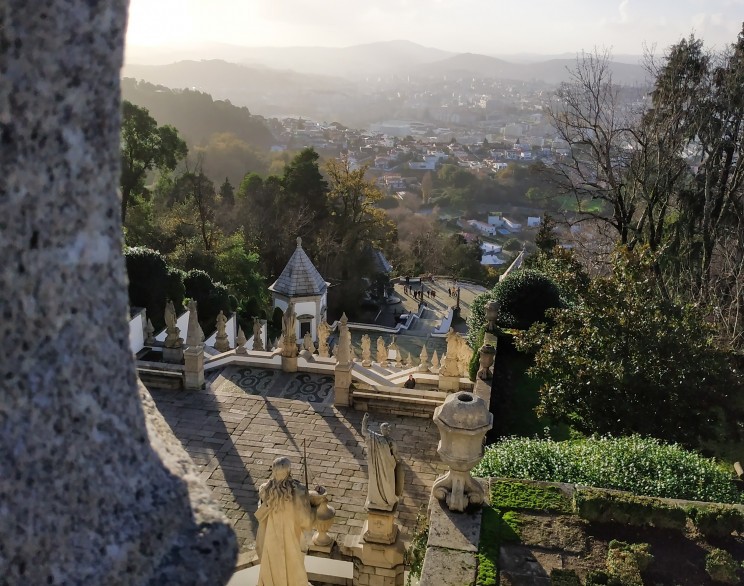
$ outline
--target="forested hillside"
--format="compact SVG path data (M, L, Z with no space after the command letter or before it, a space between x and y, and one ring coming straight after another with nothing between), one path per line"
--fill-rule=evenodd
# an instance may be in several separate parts
M264 149L273 145L274 139L262 117L252 115L248 108L235 106L228 101L214 100L209 94L187 89L172 89L125 77L122 81L122 94L124 99L148 109L151 115L161 124L168 124L176 127L189 144L196 145L207 142L214 134L231 133L250 146Z

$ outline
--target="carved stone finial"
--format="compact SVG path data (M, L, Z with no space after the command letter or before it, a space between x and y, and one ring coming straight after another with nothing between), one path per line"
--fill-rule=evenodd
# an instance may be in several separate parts
M296 240L298 249L299 248L302 248L302 238L298 236Z
M245 346L247 340L241 327L238 327L238 334L236 338L236 353L243 355L247 353Z
M419 356L420 363L417 369L420 372L428 372L429 367L428 360L428 354L425 343L422 347L421 352Z

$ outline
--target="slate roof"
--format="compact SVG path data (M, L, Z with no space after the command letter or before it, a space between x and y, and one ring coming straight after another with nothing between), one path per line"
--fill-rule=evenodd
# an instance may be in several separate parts
M270 291L289 297L294 297L320 295L326 291L328 285L313 264L301 246L301 238L297 238L297 247L278 279L269 287Z

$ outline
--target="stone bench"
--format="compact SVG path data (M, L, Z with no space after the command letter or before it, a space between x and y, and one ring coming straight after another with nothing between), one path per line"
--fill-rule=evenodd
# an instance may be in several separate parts
M377 386L372 389L354 389L351 396L352 404L355 409L360 410L380 412L421 417L431 417L435 408L443 403L448 394L446 391L432 390L409 389L396 386Z
M170 390L180 390L184 388L184 381L183 372L142 367L138 367L137 372L141 380L146 387Z

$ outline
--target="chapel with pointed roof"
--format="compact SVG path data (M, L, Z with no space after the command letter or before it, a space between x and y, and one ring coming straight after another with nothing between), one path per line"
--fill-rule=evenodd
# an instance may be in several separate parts
M278 307L285 313L291 301L294 305L294 310L297 317L297 339L301 341L306 332L310 332L314 342L317 338L317 327L327 316L327 292L329 283L325 281L302 247L302 239L297 237L297 247L279 277L269 288L273 301L273 307Z

